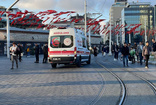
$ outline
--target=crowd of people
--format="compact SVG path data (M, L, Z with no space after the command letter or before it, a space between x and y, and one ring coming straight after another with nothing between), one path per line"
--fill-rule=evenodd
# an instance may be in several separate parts
M152 39L152 41L153 45L151 46L150 47L148 40L144 45L141 41L139 44L135 43L132 46L130 43L126 44L128 43L124 43L122 46L118 46L117 43L114 43L112 46L112 51L111 49L113 56L114 54L114 61L116 61L120 58L118 57L120 53L121 55L121 57L119 57L123 60L123 64L124 68L126 65L128 68L128 65L129 67L128 62L131 61L133 65L136 62L140 63L140 65L142 65L144 60L145 64L145 68L149 68L148 63L150 55L154 55L156 58L156 43L155 39ZM102 56L104 56L108 54L109 53L109 49L108 45L104 46L102 48ZM94 56L97 56L97 47L94 47Z
M112 52L114 56L114 60L116 61L120 58L118 56L120 52L123 61L123 65L124 67L127 66L128 68L128 61L131 61L133 65L136 61L142 65L143 63L143 59L145 63L145 68L149 68L148 64L149 58L151 54L155 55L156 58L156 42L153 38L152 40L153 44L154 45L150 46L148 41L147 41L144 46L142 42L140 42L137 46L137 43L134 43L134 45L124 43L124 45L122 46L118 46L117 43L114 43L114 45L112 45ZM14 61L16 62L16 66L18 69L18 61L21 62L22 60L23 50L21 45L19 42L16 46L16 44L14 41L13 44L10 48L10 52L12 64L12 68L10 69L14 69ZM43 48L42 47L44 56L43 59L43 63L47 63L48 53L48 46L46 43L45 46ZM39 63L39 45L37 44L36 43L34 48L36 60L34 63ZM102 56L106 56L109 52L109 48L108 45L102 47ZM94 53L93 53L95 57L98 55L98 50L100 50L96 47L94 47L93 50ZM30 48L28 46L26 49L26 56L28 56L30 52Z
M14 60L16 63L16 68L18 68L18 62L21 62L22 61L23 51L22 46L19 42L17 45L14 41L12 45L10 48L10 53L11 57L12 65L11 69L14 69ZM46 43L44 47L43 45L43 53L44 55L42 64L43 63L47 63L48 53L48 46ZM37 44L36 43L34 48L36 61L33 63L39 63L39 51L40 53L39 49L39 45ZM28 46L26 49L26 57L30 55L30 49Z

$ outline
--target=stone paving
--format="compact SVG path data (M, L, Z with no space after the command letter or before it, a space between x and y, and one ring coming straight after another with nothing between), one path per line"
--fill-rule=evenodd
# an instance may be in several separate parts
M156 62L154 61L149 61L149 69L145 69L145 64L143 61L143 65L140 65L140 64L136 62L137 63L133 64L131 63L133 62L129 61L129 68L133 68L132 69L134 68L139 71L141 71L145 73L147 73L155 77L156 77ZM106 55L108 56L104 57L100 54L97 56L100 56L101 59L102 57L105 61L107 59L111 62L116 63L120 65L122 66L120 67L124 67L121 65L123 65L123 61L119 60L115 61L114 60L113 56Z
M11 70L11 61L5 57L1 57L0 60L0 105L86 105L90 104L90 102L96 98L99 93L102 86L102 79L101 77L95 69L99 67L95 64L89 65L82 65L81 69L73 65L68 66L61 65L56 69L52 69L50 64L42 64L40 58L40 62L39 64L35 64L34 62L35 58L31 57L32 58L23 58L23 62L19 63L19 68L17 69ZM42 58L42 56L39 57Z

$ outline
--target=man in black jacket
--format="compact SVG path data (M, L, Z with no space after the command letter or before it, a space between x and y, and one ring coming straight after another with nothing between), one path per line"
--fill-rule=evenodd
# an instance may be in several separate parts
M122 46L122 51L121 51L123 58L123 65L125 68L125 61L126 59L126 64L128 68L128 59L129 53L129 49L126 43L125 42L123 48Z
M21 58L22 48L20 43L18 43L17 48L18 46L18 50L17 57L19 57L19 62L21 62Z
M155 39L152 39L153 45L153 52L156 52L156 44Z
M114 60L118 60L118 51L119 49L117 44L115 43L114 42L113 48L114 56Z
M43 63L47 63L48 53L48 45L46 43L45 46L43 48L43 55L44 53Z
M39 48L38 44L35 44L35 53L36 61L33 63L39 63Z

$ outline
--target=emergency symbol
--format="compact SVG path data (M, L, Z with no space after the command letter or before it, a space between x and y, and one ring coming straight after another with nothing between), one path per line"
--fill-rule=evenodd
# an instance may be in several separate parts
M53 38L52 43L53 46L58 47L59 45L59 41L58 37L54 37L56 38Z

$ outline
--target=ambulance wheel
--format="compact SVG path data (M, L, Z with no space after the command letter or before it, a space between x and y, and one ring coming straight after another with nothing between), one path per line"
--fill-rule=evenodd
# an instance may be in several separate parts
M57 64L55 63L51 63L52 68L56 68Z
M87 62L87 64L90 64L91 62L91 56L89 56L89 58Z
M78 62L76 64L77 67L80 67L81 65L81 57L80 57Z

